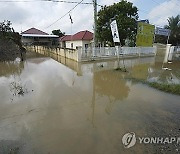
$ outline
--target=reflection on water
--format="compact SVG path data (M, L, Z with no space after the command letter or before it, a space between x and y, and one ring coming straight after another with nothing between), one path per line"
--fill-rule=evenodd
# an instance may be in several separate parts
M8 153L11 148L23 154L41 153L84 154L96 154L143 153L163 153L163 150L170 150L174 151L178 148L170 145L136 145L130 149L124 149L121 140L123 135L128 132L134 132L140 136L166 136L179 134L179 112L180 106L179 102L180 96L178 96L162 92L141 84L136 84L126 80L126 76L131 76L136 78L152 80L153 78L157 78L163 81L171 78L179 80L179 64L171 64L172 71L165 71L161 69L161 63L155 61L155 58L129 59L124 62L129 72L125 73L113 70L117 67L117 62L113 61L93 63L84 63L80 64L60 57L53 57L55 60L48 57L30 55L24 63L13 62L0 63L0 149L0 153ZM11 100L12 94L10 85L14 81L29 91L22 96L13 97L13 101Z
M155 63L155 65L151 67L149 67L149 73L148 80L150 81L154 81L162 83L179 84L180 84L180 62L174 62L171 64L167 64L164 66L170 70L168 70L162 69L162 63Z
M95 93L97 94L97 98L99 95L100 97L104 96L108 98L106 99L109 100L109 101L105 109L106 113L110 114L110 113L112 110L113 105L116 101L125 99L126 97L127 99L130 89L128 86L126 81L124 80L123 79L123 75L117 72L107 71L100 71L98 72L94 72L93 81L93 85L95 88Z
M24 68L24 63L19 61L21 60L17 58L15 61L9 62L1 62L0 67L0 76L7 76L15 74L21 74L21 72Z

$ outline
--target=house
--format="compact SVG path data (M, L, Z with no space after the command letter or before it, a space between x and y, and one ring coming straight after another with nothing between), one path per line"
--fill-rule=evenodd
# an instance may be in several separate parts
M49 34L35 28L31 28L21 33L21 40L24 45L48 45L46 46L52 45L56 45L58 42L59 36L53 35L49 35Z
M92 46L93 40L93 33L89 31L85 30L86 31L81 31L73 35L66 35L60 38L60 47L65 48L76 49L77 47L81 47L85 49L86 49Z

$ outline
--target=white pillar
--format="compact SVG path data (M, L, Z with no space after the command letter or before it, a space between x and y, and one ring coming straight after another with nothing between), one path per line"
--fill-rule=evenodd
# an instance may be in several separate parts
M168 57L171 45L172 44L167 44L166 46L166 50L164 59L163 63L167 63L168 61Z
M169 56L168 57L168 61L172 61L173 54L174 50L174 46L172 46L171 48L170 46Z
M77 61L80 62L81 62L82 52L82 47L78 47L77 52Z

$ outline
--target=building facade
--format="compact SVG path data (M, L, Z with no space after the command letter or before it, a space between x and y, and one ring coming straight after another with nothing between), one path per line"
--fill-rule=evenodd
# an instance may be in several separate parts
M74 49L78 49L76 48L81 47L85 49L88 48L92 47L93 39L93 33L89 31L85 30L87 31L81 31L73 35L66 35L60 38L60 47L65 48Z
M44 46L58 45L59 41L58 42L59 36L53 35L49 35L49 34L35 28L31 28L21 33L21 38L22 44L27 45L46 45Z

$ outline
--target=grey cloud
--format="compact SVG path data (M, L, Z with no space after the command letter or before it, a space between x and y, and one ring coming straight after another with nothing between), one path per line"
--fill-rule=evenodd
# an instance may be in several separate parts
M9 20L14 23L14 22L19 23L24 22L27 18L29 15L27 11L23 8L20 7L14 3L7 3L9 4L5 4L1 6L0 7L0 12L1 16L0 17L0 21L7 20Z

